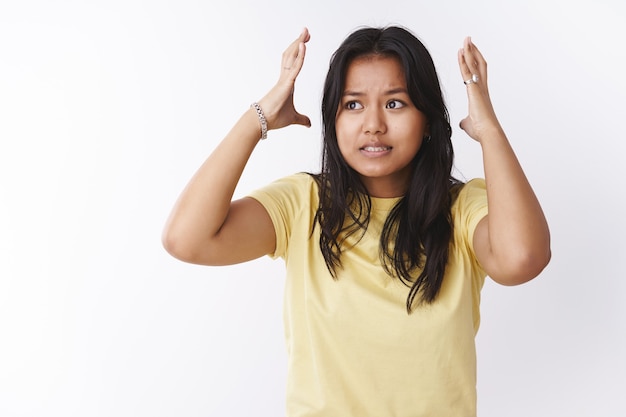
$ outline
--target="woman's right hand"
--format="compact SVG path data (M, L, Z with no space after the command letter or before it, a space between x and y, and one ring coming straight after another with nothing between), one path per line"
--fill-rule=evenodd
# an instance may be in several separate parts
M295 85L295 81L303 65L306 49L305 43L309 41L310 35L307 28L304 28L302 32L296 40L290 44L288 48L283 52L279 80L273 88L260 100L259 104L264 113L269 130L278 129L294 124L304 125L310 127L311 123L308 117L297 112L294 105L293 98Z
M164 229L163 243L167 251L175 257L186 262L207 265L224 265L248 261L273 252L276 244L276 236L271 218L263 206L256 200L246 197L232 202L233 194L249 158L259 140L258 132L259 124L255 110L249 108L197 171L181 194ZM305 28L302 33L283 53L280 77L276 84L259 103L263 111L269 129L277 129L294 124L310 126L309 118L298 113L294 107L293 96L295 81L304 63L305 43L311 38Z

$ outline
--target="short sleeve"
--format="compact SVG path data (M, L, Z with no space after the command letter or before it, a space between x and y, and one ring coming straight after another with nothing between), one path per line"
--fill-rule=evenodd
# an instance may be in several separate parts
M314 187L314 180L309 174L303 173L298 173L275 181L264 187L251 192L248 196L260 202L264 207L268 213L273 224L276 235L276 247L274 253L268 254L271 258L285 257L287 252L295 221L305 221L307 210L311 205L311 201L310 197Z
M478 223L488 214L488 210L486 186L484 179L477 178L470 181L464 185L458 195L456 200L453 205L452 212L457 242L465 246L473 258L476 258L473 246L473 236Z

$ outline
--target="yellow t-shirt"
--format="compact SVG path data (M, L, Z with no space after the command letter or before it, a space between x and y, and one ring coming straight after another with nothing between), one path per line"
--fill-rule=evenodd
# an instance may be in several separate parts
M472 246L472 235L477 224L487 213L485 182L480 179L472 180L462 188L452 208L454 231L445 278L435 303L418 306L408 315L405 307L409 288L383 271L379 255L379 237L385 218L398 199L373 198L370 224L363 238L357 243L355 238L347 243L356 245L342 253L342 266L335 281L331 276L319 248L319 227L313 227L318 201L318 186L310 175L302 173L281 179L250 195L264 205L272 220L276 234L276 250L271 256L285 259L287 273L284 310L285 333L288 353L287 412L288 417L447 417L474 417L476 413L476 372L475 335L479 325L479 304L485 273L476 260Z

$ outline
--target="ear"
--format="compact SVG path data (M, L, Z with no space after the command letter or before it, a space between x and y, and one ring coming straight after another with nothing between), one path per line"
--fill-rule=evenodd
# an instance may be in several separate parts
M431 139L430 128L429 124L427 124L424 131L423 136L423 142L427 142L426 143L430 142Z

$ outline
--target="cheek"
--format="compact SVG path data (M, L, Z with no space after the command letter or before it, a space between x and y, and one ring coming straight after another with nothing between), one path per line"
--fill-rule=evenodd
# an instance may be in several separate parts
M425 123L422 123L418 121L415 121L415 122L411 124L407 124L405 128L405 133L408 135L419 137L420 143L426 134L427 128Z
M337 146L340 155L344 162L350 166L352 166L351 162L354 158L354 142L349 139L350 135L343 134L338 130L336 131L337 141Z
M345 149L349 146L351 135L349 127L345 122L338 120L336 124L335 129L338 146L343 155Z
M346 159L347 152L349 148L348 145L345 140L342 139L344 136L337 132L337 143L339 151L343 158Z

